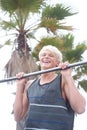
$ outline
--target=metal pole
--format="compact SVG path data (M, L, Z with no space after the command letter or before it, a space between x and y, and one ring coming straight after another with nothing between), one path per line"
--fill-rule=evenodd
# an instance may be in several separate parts
M39 71L26 74L24 74L24 75L21 79L33 76L42 74L47 73L54 71L56 71L63 70L61 68L57 67L53 68L52 68L45 70L43 70ZM71 64L69 64L66 68L66 69L71 68L77 66L79 66L87 64L87 61L81 61L83 62L78 62ZM12 77L10 78L0 80L0 83L14 80L21 80L16 77Z

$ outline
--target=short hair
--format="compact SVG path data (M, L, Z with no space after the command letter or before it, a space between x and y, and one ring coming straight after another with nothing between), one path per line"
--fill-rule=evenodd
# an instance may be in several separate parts
M42 52L42 51L47 50L48 50L55 54L56 58L58 58L58 62L59 60L61 63L62 59L62 54L59 49L52 45L45 45L47 46L43 46L39 53L39 58L40 56Z

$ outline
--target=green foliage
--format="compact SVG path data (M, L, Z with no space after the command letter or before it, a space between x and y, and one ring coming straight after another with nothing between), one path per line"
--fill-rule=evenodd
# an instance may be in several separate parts
M87 80L83 79L85 80L79 81L79 83L83 89L87 92Z
M69 17L78 13L78 12L72 10L70 6L66 6L62 4L57 4L54 6L46 5L46 0L0 0L0 7L3 13L4 12L6 17L7 16L10 18L4 20L0 18L0 27L6 31L15 31L15 39L17 47L17 50L13 51L16 52L17 52L17 57L15 60L15 55L16 53L13 53L13 54L10 60L7 65L7 75L11 75L10 76L15 73L16 75L17 71L17 69L16 64L17 66L16 62L14 67L14 61L18 60L17 61L19 64L20 64L19 59L17 59L21 56L23 56L20 60L23 59L23 61L22 62L26 64L20 65L18 65L20 69L23 65L26 70L28 68L26 62L27 63L30 60L29 55L30 48L27 42L28 41L33 38L34 39L35 39L35 35L34 35L38 28L42 28L44 27L47 31L47 32L50 36L51 37L46 37L41 39L37 46L35 48L33 52L33 56L36 57L36 58L38 62L38 53L43 46L46 45L50 44L56 46L62 52L63 56L63 61L64 61L68 60L70 63L80 61L83 59L82 55L83 53L87 48L86 44L83 43L79 44L75 47L73 46L74 40L74 36L69 33L65 35L61 35L59 34L59 30L63 30L72 31L74 28L71 26L67 26L65 21L64 23L65 18ZM83 77L86 73L87 75L87 66L83 66L74 69L76 73L75 74L74 76L75 80L79 80L82 75ZM35 20L32 25L31 21L32 17L34 17L36 14L37 15L36 22ZM11 42L9 39L6 43L6 44L10 44ZM30 71L31 69L36 67L32 65L33 66L30 66ZM25 72L29 71L29 68L28 70ZM82 86L83 88L83 84L81 84ZM26 54L26 56L23 55ZM20 52L20 56L19 55Z
M86 50L87 46L83 43L82 44L78 44L75 49L74 47L72 50L67 50L65 58L66 56L67 58L70 62L75 62L83 60L83 59L82 55L85 50Z
M73 30L72 26L66 26L64 25L66 24L59 20L63 20L66 17L71 16L75 14L76 14L71 11L70 7L65 7L61 4L58 4L53 7L54 6L44 6L46 5L45 0L0 0L0 6L3 11L9 15L9 20L2 20L1 18L0 25L3 29L7 30L13 30L15 29L18 33L21 32L27 33L27 34L30 39L29 34L30 32L35 30L41 27L45 27L49 33L50 30L54 35L56 35L56 31L59 29L66 30ZM28 24L30 20L31 13L33 17L36 11L37 12L41 19L40 18L39 24L37 20L36 24L32 25Z
M9 40L8 39L5 43L5 45L11 45L11 41Z
M46 8L44 8L42 15L42 19L43 17L52 18L56 18L58 20L64 20L65 17L71 16L76 14L76 12L74 13L72 13L71 8L70 6L66 7L61 4L57 4L57 5L53 7L49 5L50 6L46 6Z
M57 20L54 18L50 18L44 17L41 22L40 27L44 27L47 28L48 33L50 31L54 33L55 33L55 32L59 27L58 23L57 25Z
M50 37L42 38L40 42L35 48L33 52L33 55L36 56L37 60L39 58L37 57L40 50L43 46L48 45L50 44L56 46L60 51L61 49L61 51L63 55L63 60L66 61L67 60L71 63L79 61L81 61L83 57L82 56L83 53L86 49L87 47L84 43L77 45L74 49L73 45L74 39L73 35L70 34L70 33L66 35L62 35L59 37Z
M4 21L4 20L0 22L0 26L3 27L1 28L8 31L14 28L16 31L16 27L17 23L16 22L11 20L9 21Z
M41 8L40 7L43 2L43 0L0 0L0 5L3 11L13 12L17 10L26 10L24 9L32 10L34 12L39 11L37 10ZM35 6L34 7L34 5L35 5Z
M9 19L8 21L6 20L2 20L1 18L0 24L1 22L1 27L4 29L8 30L9 28L9 30L12 29L16 29L16 31L23 30L25 29L26 23L31 12L32 13L38 12L41 7L41 5L44 5L44 1L42 0L0 0L0 6L3 12L5 12L5 16L7 14L9 15Z
M67 17L77 14L76 11L74 14L71 10L70 7L66 7L61 4L58 4L54 6L49 6L51 5L44 7L46 8L43 8L41 20L40 27L45 27L49 33L50 30L53 34L56 34L56 31L57 29L68 30L72 31L73 29L73 27L71 26L66 26L64 21L63 23L62 20L63 20Z

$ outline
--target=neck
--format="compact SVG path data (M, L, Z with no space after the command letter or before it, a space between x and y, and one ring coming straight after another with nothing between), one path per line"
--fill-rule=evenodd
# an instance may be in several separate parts
M40 82L41 84L48 83L55 79L55 77L58 75L54 72L48 72L50 73L42 74L40 78Z

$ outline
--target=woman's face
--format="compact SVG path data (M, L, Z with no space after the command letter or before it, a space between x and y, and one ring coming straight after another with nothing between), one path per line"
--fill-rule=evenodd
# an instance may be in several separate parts
M55 53L52 52L48 50L43 50L40 55L39 57L41 68L42 69L47 69L55 67L58 65L58 59L56 57Z

